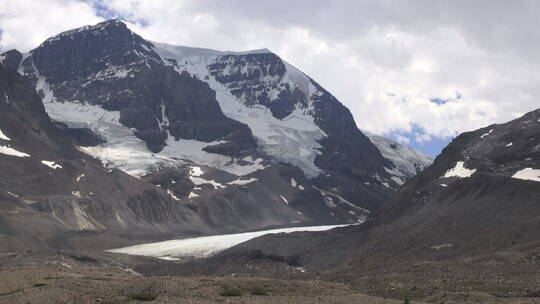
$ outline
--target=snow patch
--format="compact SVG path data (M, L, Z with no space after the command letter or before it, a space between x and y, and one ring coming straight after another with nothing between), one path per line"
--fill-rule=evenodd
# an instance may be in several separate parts
M332 198L336 198L339 202L349 206L353 208L369 214L370 212L369 210L365 209L354 204L337 194L317 188L318 187L312 186L317 190L318 190L325 200L325 202L328 206L333 208L336 207Z
M0 128L0 139L7 141L8 141L12 140L6 135L5 136L5 132L4 134L3 132Z
M404 184L404 181L400 178L396 176L392 176L391 179L392 180L397 184L401 186L402 185Z
M454 244L450 243L444 243L446 244L434 245L436 246L431 246L430 249L434 250L438 250L446 248L450 248L454 247Z
M444 174L444 178L454 177L463 178L467 178L473 175L476 171L476 169L468 169L464 167L464 161L458 161L455 167L451 169L450 169Z
M289 205L289 203L287 199L282 195L280 195L281 198L286 205Z
M9 156L22 157L20 158L26 157L30 157L30 155L23 152L21 152L12 148L8 146L4 146L0 145L0 154L9 155Z
M190 170L190 176L195 177L199 177L203 175L204 173L204 171L199 167L191 167Z
M249 178L251 179L243 180L238 179L227 183L227 184L232 185L245 185L254 182L258 180L257 178Z
M179 201L181 200L174 194L174 192L169 189L167 189L167 192L174 200Z
M297 187L297 183L295 179L293 178L291 178L291 186L295 188Z
M540 169L526 168L523 169L518 171L511 178L540 182Z
M18 195L8 191L5 192L12 196L16 198L17 198L20 196Z
M506 147L509 147L513 145L513 143L511 142L507 144Z
M53 169L62 169L63 167L59 164L53 161L49 161L43 160L41 162L42 164L47 166Z
M493 129L490 129L488 133L485 133L480 136L480 138L483 138L490 135L493 131Z

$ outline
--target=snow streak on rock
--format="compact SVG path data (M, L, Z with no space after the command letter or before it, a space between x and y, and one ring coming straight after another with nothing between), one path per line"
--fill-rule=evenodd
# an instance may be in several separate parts
M18 157L30 157L30 155L23 152L21 152L15 149L8 146L1 146L0 144L0 154L1 154Z

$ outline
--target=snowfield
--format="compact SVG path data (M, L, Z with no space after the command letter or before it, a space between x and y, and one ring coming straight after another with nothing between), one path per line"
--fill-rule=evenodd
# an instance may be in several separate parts
M458 161L455 167L451 169L450 169L445 173L444 178L453 177L463 178L467 178L473 175L476 171L476 169L469 169L464 167L464 161Z
M30 157L30 155L23 152L18 151L8 146L4 146L0 145L0 154L1 154L18 157Z
M162 242L144 244L109 250L108 252L155 257L168 260L177 259L184 257L208 257L227 249L257 237L269 234L288 233L304 231L325 231L335 228L348 226L350 225L328 225L326 226L295 227L252 232L233 234L209 236L184 239L166 241Z
M518 171L511 177L513 178L533 181L540 182L540 169L526 168L523 169Z
M81 150L101 160L108 167L117 168L134 176L139 177L153 171L157 167L174 167L188 160L200 164L214 167L239 176L246 175L265 168L261 160L242 159L243 165L230 162L230 157L209 153L202 150L207 146L222 143L222 140L208 143L195 140L175 139L171 136L167 139L167 145L160 153L151 153L143 141L135 136L134 130L120 124L120 113L116 111L108 111L98 106L76 102L57 103L52 92L48 90L45 94L44 104L46 111L53 120L65 123L72 128L86 128L90 129L100 136L105 142L99 145L91 147L81 147ZM41 80L40 88L45 89L49 88L45 80Z

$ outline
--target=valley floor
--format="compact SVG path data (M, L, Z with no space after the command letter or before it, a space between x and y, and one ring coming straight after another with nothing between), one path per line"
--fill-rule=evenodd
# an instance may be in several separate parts
M329 282L313 277L291 277L291 279L263 278L255 275L231 273L225 276L184 276L178 275L146 276L135 271L153 266L157 268L171 266L175 263L150 258L108 253L50 251L0 255L0 303L136 303L289 303L351 303L396 304L404 303L399 291L405 287L416 300L410 303L443 303L447 304L468 303L540 304L540 295L506 297L488 290L506 292L512 290L522 294L527 289L536 287L540 274L531 272L527 277L505 277L510 269L501 269L501 273L490 276L475 269L467 270L436 263L424 266L391 263L385 270L349 269L349 272L358 274L357 280L346 282ZM466 273L476 273L476 279ZM523 271L519 265L514 271ZM481 280L487 286L479 286ZM456 277L458 269L461 275ZM408 288L414 285L413 291Z
M397 304L402 302L355 293L346 285L321 281L285 280L276 280L260 278L224 277L146 277L112 268L90 267L68 267L60 265L48 266L4 267L0 273L0 303L16 304L21 303L59 304L64 303L136 303L140 302L161 303L273 303L277 304L300 303L354 303ZM224 296L223 292L234 294L238 290L241 296Z
M405 294L415 300L410 303L435 303L439 304L478 303L540 304L540 272L535 261L517 254L500 256L496 259L454 262L423 262L413 263L370 259L367 264L348 267L337 271L348 273L333 278L328 274L282 268L283 264L261 262L252 264L250 269L258 271L248 273L239 265L233 269L239 272L219 276L197 275L174 275L176 267L181 266L181 262L160 260L156 258L99 252L63 251L41 251L35 252L0 254L0 303L18 304L27 303L51 304L72 303L224 303L335 303L402 304ZM169 275L154 275L161 270L169 269ZM271 274L265 269L279 272L281 276Z

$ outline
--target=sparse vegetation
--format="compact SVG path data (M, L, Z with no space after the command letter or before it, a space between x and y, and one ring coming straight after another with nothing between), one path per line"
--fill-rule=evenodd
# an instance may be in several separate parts
M132 300L143 301L148 302L153 301L157 299L157 297L155 294L148 292L142 292L134 294L133 294L128 297Z
M228 297L237 297L242 296L242 291L240 290L239 289L226 287L227 288L224 288L220 294L221 296Z
M45 283L37 283L32 286L37 287L43 287L49 285Z
M256 287L252 289L251 292L252 295L266 295L268 294L267 290L262 287Z
M404 302L402 303L406 304L410 304L410 301L408 297L405 297L404 300Z

